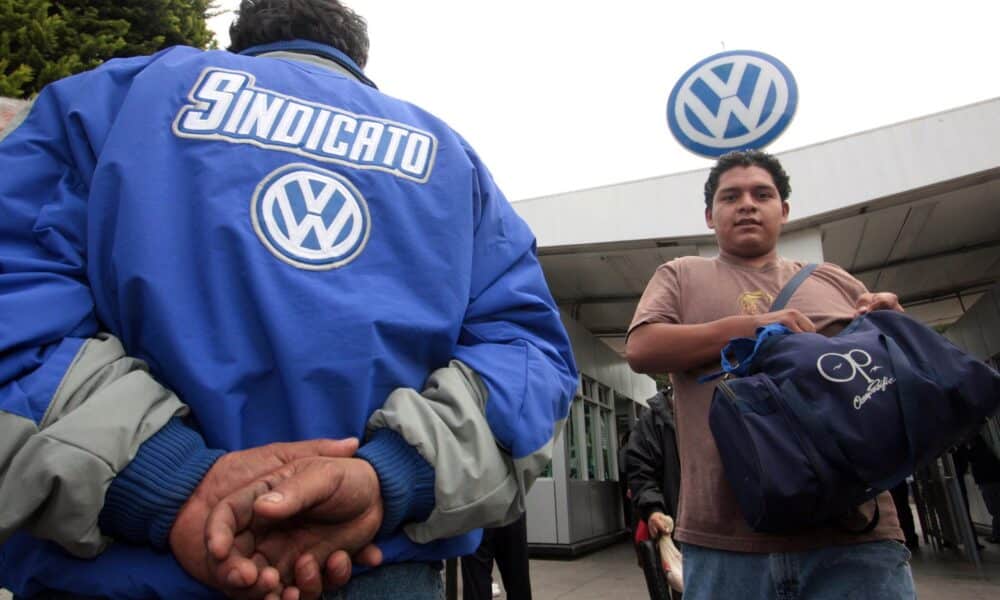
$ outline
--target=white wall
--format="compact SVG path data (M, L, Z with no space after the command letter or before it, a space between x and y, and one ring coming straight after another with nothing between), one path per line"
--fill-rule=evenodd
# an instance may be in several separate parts
M822 233L819 228L811 228L784 234L778 240L778 254L785 258L820 264L824 261L822 242Z

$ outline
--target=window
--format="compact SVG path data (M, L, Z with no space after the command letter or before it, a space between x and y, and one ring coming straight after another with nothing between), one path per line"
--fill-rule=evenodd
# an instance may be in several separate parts
M584 375L581 379L577 396L573 402L565 430L565 445L569 479L603 481L613 481L618 479L617 464L617 424L614 401L615 395L612 389Z

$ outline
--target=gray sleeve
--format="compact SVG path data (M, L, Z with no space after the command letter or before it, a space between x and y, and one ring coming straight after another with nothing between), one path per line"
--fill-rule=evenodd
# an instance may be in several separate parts
M106 492L112 480L134 457L140 445L160 429L173 417L186 413L187 409L176 396L153 379L142 361L126 356L122 345L115 337L103 334L84 343L66 371L41 422L0 410L0 488L0 545L16 530L24 528L37 537L53 540L77 556L91 557L101 552L107 543L97 525Z
M32 102L6 98L0 98L0 142L13 132L25 119L29 113L33 104Z
M516 520L524 510L524 498L531 485L551 459L552 440L531 455L515 460L497 444L486 418L487 389L479 375L462 362L453 359L448 366L434 371L429 378L422 393L410 388L399 388L390 395L383 407L374 413L368 424L369 432L386 426L401 435L435 470L435 506L426 521L406 525L403 530L415 542L422 543L463 533L476 528L499 526ZM557 436L562 424L560 420L553 435Z

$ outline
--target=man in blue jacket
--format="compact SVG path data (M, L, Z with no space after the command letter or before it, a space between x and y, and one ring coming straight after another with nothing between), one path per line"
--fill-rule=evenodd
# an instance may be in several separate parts
M212 598L223 592L237 597L312 597L341 584L346 597L425 598L440 594L439 559L470 553L479 544L479 528L511 522L523 511L525 492L546 463L576 386L577 375L568 340L536 259L533 234L512 209L471 147L445 124L420 108L380 93L362 71L368 48L365 21L334 0L244 0L233 28L231 53L174 47L152 56L121 60L47 86L23 123L0 144L0 502L0 585L20 596ZM280 524L262 529L239 510L248 498ZM268 514L266 489L292 485ZM314 494L315 507L291 506L296 490ZM351 578L350 557L357 563L380 566Z

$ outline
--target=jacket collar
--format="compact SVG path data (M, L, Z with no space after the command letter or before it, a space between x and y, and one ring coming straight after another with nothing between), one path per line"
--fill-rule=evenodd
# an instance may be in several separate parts
M349 57L341 51L331 46L308 40L294 39L259 45L244 49L238 54L250 56L256 56L264 54L281 53L298 54L318 58L319 60L309 60L350 76L371 87L377 89L376 85L366 76L361 68Z

